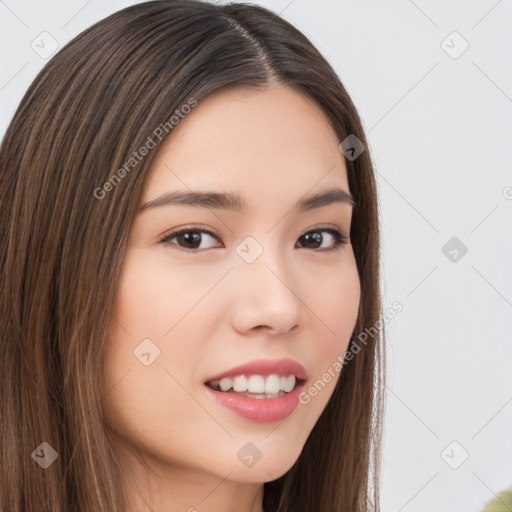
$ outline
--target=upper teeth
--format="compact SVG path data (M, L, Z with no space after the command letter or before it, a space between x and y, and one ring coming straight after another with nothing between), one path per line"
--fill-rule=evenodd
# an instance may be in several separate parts
M229 391L232 387L235 392L267 393L278 393L281 391L290 392L295 388L296 379L294 375L286 376L281 376L273 374L268 376L256 375L247 376L243 375L232 378L227 377L208 383L213 387L219 386L223 392Z

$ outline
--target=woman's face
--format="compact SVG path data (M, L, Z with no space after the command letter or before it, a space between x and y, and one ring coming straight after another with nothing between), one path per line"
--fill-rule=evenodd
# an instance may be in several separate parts
M333 229L349 237L353 207L346 201L321 201L302 209L297 206L307 198L336 188L349 193L346 168L337 137L318 105L288 87L275 86L263 92L245 89L218 92L197 104L179 123L161 146L146 181L140 206L154 202L139 212L133 224L109 326L104 404L109 427L120 447L136 449L158 471L177 470L179 475L199 473L238 482L266 482L280 477L294 464L339 380L339 367L356 324L361 287L351 244L338 244ZM247 398L240 392L213 391L204 383L236 367L263 360L279 363L240 371L219 382L242 390L245 383L258 394L260 384L270 391L286 386L284 398ZM200 193L238 195L245 208L235 210L232 203L213 197L199 205ZM289 391L300 372L296 367L278 364L286 358L304 367L304 384ZM199 195L179 204L155 199L178 193ZM317 393L307 393L316 384Z

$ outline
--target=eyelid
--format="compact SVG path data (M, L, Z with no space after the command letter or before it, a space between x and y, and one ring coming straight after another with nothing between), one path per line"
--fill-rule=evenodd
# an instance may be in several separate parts
M321 224L319 225L315 225L304 230L300 236L302 236L307 233L311 231L316 231L332 229L340 232L344 237L348 238L348 236L346 232L340 227L334 224Z

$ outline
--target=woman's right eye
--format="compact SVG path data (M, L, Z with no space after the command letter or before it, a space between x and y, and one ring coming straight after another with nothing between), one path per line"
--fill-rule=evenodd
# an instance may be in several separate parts
M199 250L207 249L212 247L200 247L201 242L203 241L202 238L206 235L212 238L218 239L217 235L209 230L201 227L190 227L177 230L166 235L160 242L161 243L167 246L171 246L175 245L182 249L185 249L191 252L195 252ZM174 242L175 238L178 242Z

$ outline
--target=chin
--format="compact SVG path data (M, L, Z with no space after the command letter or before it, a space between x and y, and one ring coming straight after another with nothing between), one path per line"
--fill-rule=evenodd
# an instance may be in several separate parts
M251 465L245 466L244 462L238 462L236 469L228 478L233 481L249 483L260 482L260 483L269 482L278 479L290 470L298 459L301 450L295 450L283 451L282 447L271 453L262 453L261 458ZM226 468L228 472L230 468Z

